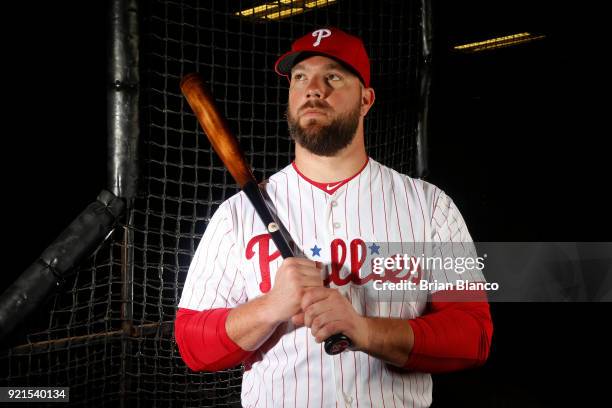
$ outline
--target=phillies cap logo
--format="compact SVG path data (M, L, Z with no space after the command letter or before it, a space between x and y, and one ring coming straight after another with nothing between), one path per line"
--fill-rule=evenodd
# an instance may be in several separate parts
M316 47L320 44L322 39L326 38L331 36L331 31L328 29L319 29L312 32L312 36L317 38L317 39L313 44L314 47Z

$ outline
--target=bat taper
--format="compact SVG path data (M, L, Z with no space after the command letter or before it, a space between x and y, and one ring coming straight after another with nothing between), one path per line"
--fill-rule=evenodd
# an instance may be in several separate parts
M225 119L219 112L212 96L206 89L203 79L198 73L191 73L183 77L180 84L181 90L205 132L213 148L237 183L250 200L283 258L294 257L293 252L282 232L279 221L275 219L267 206L261 191L240 147L237 140L230 131ZM325 349L328 354L338 354L352 345L351 340L343 334L339 333L332 336L325 341Z

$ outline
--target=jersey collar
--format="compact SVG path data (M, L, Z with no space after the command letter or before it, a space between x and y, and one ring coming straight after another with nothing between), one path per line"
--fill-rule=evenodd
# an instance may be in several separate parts
M327 183L323 183L315 181L309 178L302 174L296 165L294 160L291 164L299 176L312 185L320 189L330 195L334 194L338 189L347 183L361 173L365 168L369 162L369 156L363 165L358 172L348 178L344 179L344 180Z

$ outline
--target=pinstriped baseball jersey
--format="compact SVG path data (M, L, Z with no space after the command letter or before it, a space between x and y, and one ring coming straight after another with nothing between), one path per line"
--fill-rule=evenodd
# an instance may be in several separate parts
M330 194L314 186L289 165L262 184L275 207L277 216L304 257L323 262L330 274L336 274L329 284L347 296L361 315L410 319L421 315L425 310L426 296L408 302L386 299L378 301L375 293L365 293L370 289L349 278L353 250L363 243L403 242L408 245L426 242L465 242L471 244L471 238L461 215L451 199L442 191L432 184L403 175L369 158L366 166L354 177ZM243 406L285 406L314 407L327 406L425 407L432 403L432 381L430 374L402 371L362 352L347 351L335 356L326 355L321 344L317 344L307 327L295 327L289 322L278 327L276 331L245 364L241 396ZM281 264L282 259L245 195L239 193L225 201L214 214L199 245L189 270L179 307L198 310L235 306L267 293L274 284L275 273ZM481 276L470 276L470 280L485 281Z

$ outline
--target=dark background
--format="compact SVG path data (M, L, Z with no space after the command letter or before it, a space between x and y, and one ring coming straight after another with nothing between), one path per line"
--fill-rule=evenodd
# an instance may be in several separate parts
M595 15L602 12L592 3L537 1L434 1L435 48L429 180L444 189L457 203L475 241L611 241L612 231L603 186L610 172L596 97L603 77L598 75L600 63L593 52L597 40ZM495 328L491 354L486 366L479 370L439 376L434 381L434 406L605 406L604 392L608 382L594 371L610 366L612 335L602 332L612 310L611 303L554 303L504 304L491 304ZM451 46L524 31L547 35L546 39L528 44L469 55L453 53Z
M597 106L593 99L600 85L596 62L588 48L592 41L591 18L598 10L554 1L435 1L435 36L429 181L443 188L457 203L476 241L610 241L612 229L603 187L609 173ZM16 3L3 7L4 20L15 23L2 25L4 161L3 211L8 222L1 285L2 289L24 270L81 210L106 186L106 19L105 1ZM604 377L594 374L610 360L611 335L602 333L612 310L611 304L491 304L496 329L489 363L481 369L436 377L435 406L562 406L595 404L603 394ZM546 40L484 53L464 55L451 52L454 45L524 31L545 34Z

